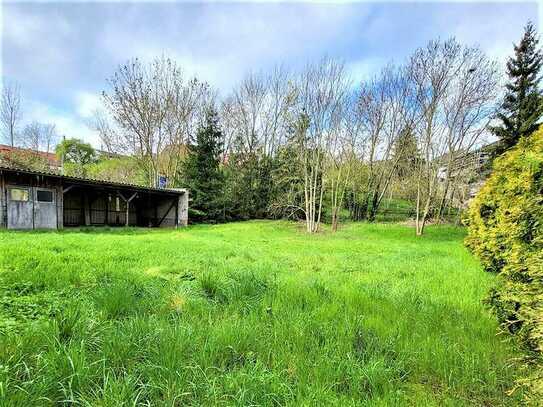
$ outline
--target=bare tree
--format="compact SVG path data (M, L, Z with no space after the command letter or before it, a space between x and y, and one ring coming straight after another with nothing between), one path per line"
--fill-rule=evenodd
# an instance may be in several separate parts
M20 89L17 84L7 84L5 82L2 92L2 98L0 108L0 120L2 125L5 138L13 148L15 145L16 131L21 118L21 104Z
M107 111L103 109L96 109L87 122L88 127L98 133L99 138L102 142L102 146L101 148L111 154L115 153L123 149L119 144L121 143L114 127L113 119L109 116Z
M391 65L386 67L374 78L362 85L358 97L356 115L364 133L363 139L365 144L367 171L364 200L360 203L359 215L371 221L375 219L377 212L393 178L398 165L398 157L393 155L395 145L402 132L413 125L414 113L411 91L404 70Z
M259 147L263 147L259 138L263 137L263 133L265 124L262 119L267 92L265 80L262 75L248 74L242 81L238 89L235 90L232 96L233 105L233 111L234 139L237 149L246 155L251 153L255 153Z
M363 161L366 150L366 135L361 117L361 113L360 106L358 102L358 94L348 94L345 99L342 107L340 129L339 127L338 137L333 138L330 151L328 153L328 163L327 176L329 183L331 213L332 231L336 231L340 221L340 213L344 204L345 194L349 188L352 194L357 188L359 183L357 177L352 177L356 172L360 172L360 165Z
M41 139L42 135L41 136L42 127L39 122L33 121L25 126L21 135L21 142L24 147L28 149L32 150L36 152L40 150Z
M441 195L435 215L437 221L440 221L447 201L451 199L456 189L460 187L459 183L466 180L461 175L474 165L470 151L481 142L491 119L498 86L498 71L496 63L488 59L479 48L463 48L459 63L463 67L450 83L443 104L443 111L446 130L446 149L445 166L439 193Z
M452 39L446 42L432 41L424 48L420 48L411 57L408 69L415 93L419 119L416 129L421 157L416 173L417 192L416 205L416 235L422 235L436 192L441 161L446 151L445 132L442 110L442 103L449 85L459 69L455 63L461 47Z
M146 177L148 185L156 186L159 173L164 172L171 177L176 176L177 167L195 125L204 109L202 105L213 100L212 93L208 85L195 79L186 81L180 68L170 59L161 57L146 65L136 59L121 66L109 81L110 90L102 93L106 108L114 123L112 127L103 120L96 123L104 142L108 147L118 152L134 156Z
M269 75L249 73L228 98L224 101L221 111L221 118L226 136L225 151L231 151L234 147L243 154L251 154L261 150L263 155L270 157L274 155L284 139L288 113L294 102L292 88L289 84L290 73L281 67L276 67Z
M309 65L302 73L297 82L297 118L301 120L303 125L301 126L299 155L303 164L304 180L304 210L306 221L306 228L308 233L314 233L318 231L321 220L324 194L328 177L326 163L327 155L337 143L342 123L342 116L344 105L350 84L345 71L343 64L331 59L326 58L317 64Z
M21 135L21 142L22 146L34 151L43 151L50 153L59 140L59 137L54 124L44 123L34 121L26 125Z
M42 124L42 145L45 150L45 152L49 153L53 151L54 147L58 144L59 140L59 136L55 124L48 124Z
M356 141L349 138L359 134L352 132L344 132L334 143L332 149L329 153L329 168L327 168L326 173L329 180L330 199L331 211L332 231L337 231L340 220L340 211L343 206L344 198L347 187L350 180L351 174L354 170L356 157L355 147Z
M415 100L418 116L416 130L421 156L416 173L417 190L416 209L416 235L423 234L425 225L432 211L437 212L440 216L452 175L452 167L461 152L472 147L484 130L490 113L488 107L496 88L496 67L476 48L462 47L454 38L446 41L432 41L424 48L418 49L410 59L408 68L411 82L416 96ZM444 188L439 184L445 179ZM436 202L441 195L441 204Z

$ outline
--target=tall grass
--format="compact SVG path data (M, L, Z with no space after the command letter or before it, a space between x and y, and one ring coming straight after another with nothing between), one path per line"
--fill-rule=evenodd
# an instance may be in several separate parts
M517 354L513 346L496 335L496 324L481 302L493 280L461 246L464 230L445 226L430 227L426 236L417 239L407 226L352 224L338 232L307 236L293 223L256 221L214 226L198 226L182 230L140 230L136 229L65 231L56 233L0 232L0 405L47 405L70 403L90 406L157 405L513 405L521 398L519 394L506 395L517 373L510 361Z

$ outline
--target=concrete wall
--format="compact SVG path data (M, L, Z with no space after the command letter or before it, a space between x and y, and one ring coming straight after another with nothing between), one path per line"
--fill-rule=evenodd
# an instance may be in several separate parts
M183 227L188 225L188 217L189 197L189 193L187 189L184 194L180 196L179 195L178 210L178 226L183 226Z

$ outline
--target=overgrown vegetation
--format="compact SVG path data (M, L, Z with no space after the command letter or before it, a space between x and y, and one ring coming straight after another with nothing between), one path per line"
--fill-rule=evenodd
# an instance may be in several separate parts
M131 405L437 405L517 405L523 393L507 394L519 372L510 359L519 356L511 344L496 335L497 323L480 302L496 278L484 272L463 246L464 230L448 226L431 226L424 237L415 237L410 228L397 225L351 224L333 234L328 231L308 237L300 224L272 221L252 222L196 226L181 230L96 229L50 233L0 232L0 404L25 406L67 404L112 406Z
M104 108L95 121L95 127L108 151L133 157L146 185L156 186L161 178L167 178L170 186L194 189L193 219L215 222L227 220L282 217L305 220L307 233L318 233L323 219L329 219L335 232L348 208L352 220L376 221L382 203L392 198L411 201L419 236L428 222L442 219L445 210L461 208L467 200L469 183L478 170L478 160L473 150L478 146L493 112L498 82L497 65L478 48L464 45L453 39L431 41L398 65L388 65L358 86L353 83L343 63L331 58L323 58L296 71L278 68L266 73L252 73L245 76L229 95L219 100L206 82L184 77L182 68L172 59L160 56L148 64L136 59L121 65L110 79L103 94ZM217 111L213 131L215 148L207 148L200 129L207 127L206 113L211 109ZM209 176L204 167L195 167L195 156L203 163L212 164L213 176Z
M529 137L522 138L516 147L495 161L493 173L475 199L469 209L469 234L466 240L467 244L480 259L485 269L492 272L498 273L497 286L492 290L489 301L504 328L517 336L530 352L530 357L541 366L539 372L529 383L536 399L540 401L543 397L543 362L542 358L543 346L543 128Z

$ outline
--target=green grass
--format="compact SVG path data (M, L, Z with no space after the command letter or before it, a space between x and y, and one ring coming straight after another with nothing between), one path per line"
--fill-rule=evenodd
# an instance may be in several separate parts
M498 336L496 322L481 303L494 277L483 272L474 258L462 246L464 230L445 226L428 228L426 237L416 238L412 229L397 225L350 224L335 234L306 235L296 223L256 221L213 226L197 226L181 230L149 230L135 229L68 231L53 233L0 231L0 405L40 406L59 403L95 406L146 405L159 406L204 405L426 405L516 405L520 394L506 395L517 373L510 361L517 355L511 344Z

